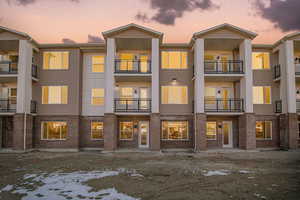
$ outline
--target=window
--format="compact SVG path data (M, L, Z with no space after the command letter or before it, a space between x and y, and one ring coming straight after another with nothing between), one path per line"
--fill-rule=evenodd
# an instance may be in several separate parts
M252 55L252 63L253 69L270 69L270 54L267 52L253 52Z
M91 139L94 140L102 140L104 135L103 134L103 122L98 122L94 121L92 122L91 123Z
M162 86L162 96L161 94L162 100L161 98L162 104L186 104L188 103L188 99L187 88L186 86Z
M55 70L60 69L58 70L64 69L68 69L69 67L69 52L65 51L57 52L52 51L50 52L44 52L43 55L43 69L48 70L54 69Z
M183 51L162 51L162 68L165 69L186 69L187 67L187 52Z
M43 86L42 89L42 104L67 104L68 100L68 86Z
M120 97L123 99L127 99L127 100L127 101L122 101L120 101L120 104L131 104L134 102L132 101L128 101L128 100L129 100L132 99L133 99L133 88L129 87L124 87L120 88Z
M9 95L8 98L10 102L10 104L17 104L16 100L17 102L17 88L9 88L8 93L9 91Z
M261 139L263 140L268 139L272 139L272 122L270 121L256 121L256 139Z
M206 125L206 136L208 140L216 140L217 136L217 123L215 122L207 122Z
M91 104L94 105L104 105L104 89L102 88L93 88L92 91L92 97Z
M271 87L269 86L256 86L254 87L253 88L253 103L256 104L271 104Z
M46 122L42 122L41 126L42 128L42 139L45 140L62 140L66 139L67 133L67 122L59 121L48 121Z
M163 121L162 124L162 139L165 140L188 140L188 122L186 121Z
M126 122L120 122L120 140L132 140L133 138L133 123L132 121L128 121Z
M209 87L205 87L205 104L216 104L216 88Z
M104 72L105 59L104 56L92 56L92 72Z

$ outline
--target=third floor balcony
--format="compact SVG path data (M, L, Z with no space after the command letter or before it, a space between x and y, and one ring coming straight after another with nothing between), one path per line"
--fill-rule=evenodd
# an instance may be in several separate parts
M18 73L18 64L17 62L7 61L0 61L0 75L14 75Z
M118 74L151 74L151 60L145 59L147 60L139 59L119 59L115 59L115 73Z
M206 75L214 75L212 74L220 75L224 75L228 74L231 75L237 74L238 75L242 75L244 74L243 61L241 60L205 60L204 63L204 71Z
M244 103L243 99L233 98L208 98L206 97L204 101L205 107L205 112L225 113L237 113L244 112Z

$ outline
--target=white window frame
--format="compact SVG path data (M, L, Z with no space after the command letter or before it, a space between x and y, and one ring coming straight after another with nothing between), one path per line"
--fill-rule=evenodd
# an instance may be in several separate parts
M92 88L91 91L91 105L94 106L104 106L105 104L105 89L103 88ZM93 89L102 89L103 91L103 97L94 97L93 94ZM103 104L93 104L93 98L102 98L103 100Z
M41 121L41 140L46 141L63 141L67 140L68 132L68 125L67 121ZM60 127L60 139L48 139L49 137L49 134L47 130L47 139L44 138L43 139L44 127L44 123L48 123L51 122L66 123L67 129L66 138L62 138L62 134L61 130L62 131Z
M91 64L91 73L101 73L99 74L103 73L101 74L105 73L105 62L106 58L104 54L99 54L101 55L91 55L91 62L90 60ZM97 57L98 56L102 56L104 58L103 67L103 72L94 72L93 69L94 64L93 61L93 57ZM101 63L96 63L99 64L103 64Z

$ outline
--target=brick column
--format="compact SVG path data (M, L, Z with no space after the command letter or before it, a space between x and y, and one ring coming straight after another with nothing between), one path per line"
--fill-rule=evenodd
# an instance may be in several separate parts
M111 113L107 113L105 114L104 115L104 150L108 151L112 151L116 150L117 146L117 142L118 136L117 138L118 130L117 116Z
M297 121L298 117L297 114L293 113L290 113L286 114L281 114L279 118L280 134L280 144L281 148L286 149L296 149L298 146L297 133L298 135L297 129L298 131L298 125Z
M245 113L245 114L240 116L239 119L239 148L247 150L254 149L256 148L256 140L255 123L256 125L255 119L255 115L252 113Z
M207 150L207 146L206 129L206 115L204 114L196 113L195 116L195 131L194 146L194 150L196 151Z
M33 148L32 139L33 118L32 115L28 114L26 115L26 119L24 114L16 114L14 115L13 124L14 129L13 134L13 149L16 150L28 150ZM26 120L26 133L24 130L24 121ZM25 147L24 144L24 137L25 139ZM24 135L25 133L25 137Z
M161 127L160 118L160 114L156 113L152 113L150 117L150 149L154 151L159 151L161 148L160 142L161 136Z

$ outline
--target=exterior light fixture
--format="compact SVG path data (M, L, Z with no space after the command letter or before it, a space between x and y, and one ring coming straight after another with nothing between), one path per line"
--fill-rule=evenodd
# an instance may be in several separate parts
M176 78L172 78L172 82L171 80L172 84L172 85L176 85L177 83L177 79Z

